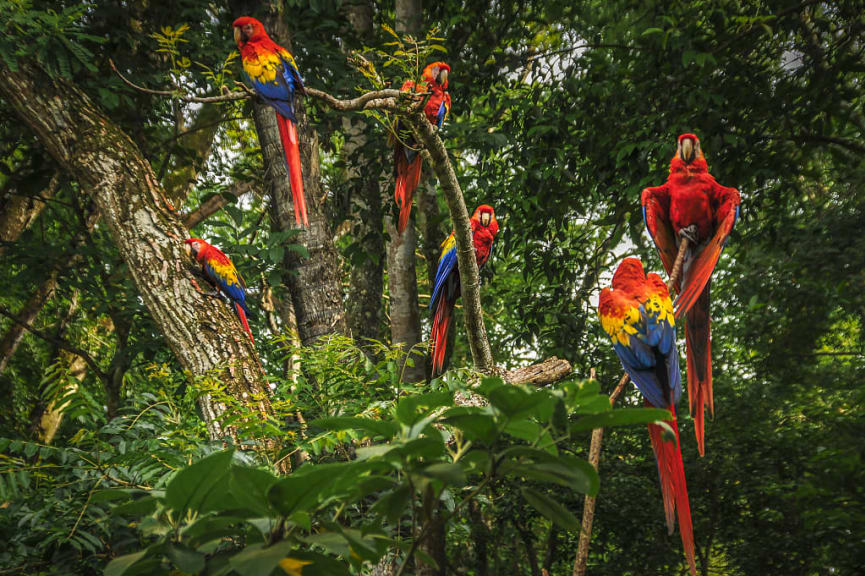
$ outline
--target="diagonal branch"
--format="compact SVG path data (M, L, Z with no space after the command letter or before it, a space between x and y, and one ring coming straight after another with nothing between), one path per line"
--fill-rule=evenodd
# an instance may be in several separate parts
M482 372L492 372L495 368L484 324L480 296L480 278L475 253L469 215L465 203L461 188L444 144L436 131L420 110L415 110L404 116L417 137L429 153L429 158L445 196L453 225L457 248L458 266L462 296L464 304L466 327L472 356L476 368Z

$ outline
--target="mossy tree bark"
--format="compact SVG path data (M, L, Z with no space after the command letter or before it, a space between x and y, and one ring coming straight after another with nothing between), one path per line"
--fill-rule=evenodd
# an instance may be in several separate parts
M0 94L31 129L62 168L78 181L81 189L90 194L128 269L143 301L181 364L194 377L215 377L230 395L239 401L251 404L262 414L270 414L265 378L252 345L225 304L196 291L190 269L194 262L185 253L183 242L187 235L178 216L171 211L151 166L143 157L137 145L94 104L86 94L69 82L51 78L35 64L22 61L14 72L4 63L0 63L0 71L6 80L0 84ZM210 434L216 439L224 435L219 416L227 409L206 394L198 400Z

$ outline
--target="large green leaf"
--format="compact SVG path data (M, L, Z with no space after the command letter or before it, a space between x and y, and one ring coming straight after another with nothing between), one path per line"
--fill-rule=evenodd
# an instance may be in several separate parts
M230 449L225 451L215 453L182 470L171 480L166 489L165 499L169 506L175 510L182 511L189 509L200 511L220 508L229 504L227 499L229 470L234 451Z
M240 507L249 510L257 515L267 516L272 514L272 508L268 505L267 494L272 485L278 480L274 475L264 470L242 466L232 466L229 478L229 489L234 499Z
M570 428L571 434L597 428L636 425L671 419L670 411L664 409L650 408L624 408L580 417Z
M118 557L108 563L104 570L104 576L121 576L127 572L132 567L146 556L149 551L150 550L146 549L133 553Z
M348 463L309 465L302 467L296 472L272 485L268 492L267 497L270 503L281 513L287 516L298 510L310 510L317 506L319 500L327 497L337 481L346 473L352 473L359 474L368 470L364 462L355 461Z
M465 484L465 475L463 469L459 464L442 462L429 465L418 471L421 475L439 480L448 485L457 486L461 486Z
M169 544L166 548L166 554L172 561L178 569L185 573L196 574L205 568L205 555L185 547L178 544Z
M467 438L474 441L489 442L494 441L496 430L496 424L494 416L490 413L489 409L474 407L465 407L459 406L447 410L442 416L442 421L462 431Z
M411 426L435 409L444 406L448 406L452 404L453 400L452 392L444 391L432 392L410 396L401 399L397 405L396 412L397 419L403 424L407 426Z
M282 541L267 547L262 544L253 544L231 557L229 562L232 568L242 576L269 576L278 565L281 560L289 555L293 544L289 541Z
M575 515L564 506L552 498L529 487L522 487L521 492L526 501L539 512L547 518L563 529L576 532L580 530L580 524Z

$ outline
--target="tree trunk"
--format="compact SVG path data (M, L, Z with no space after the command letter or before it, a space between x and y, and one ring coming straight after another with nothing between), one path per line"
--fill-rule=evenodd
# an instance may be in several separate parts
M351 262L349 295L346 306L349 326L353 337L361 342L366 339L381 340L382 302L386 253L385 240L383 233L383 214L380 185L377 174L370 169L360 180L353 185L352 195L357 211L352 223L352 234L359 246L360 261ZM370 165L367 163L361 166L361 172Z
M18 193L14 186L10 187L4 191L0 205L0 256L6 248L4 244L15 242L26 229L35 221L46 205L47 201L53 197L59 187L60 181L60 175L55 173L48 185L42 192L39 198L32 198Z
M416 36L420 31L422 27L422 0L396 0L395 9L395 30L398 32L411 34Z
M308 209L309 227L303 230L291 241L301 243L309 253L308 258L286 249L284 259L285 277L292 299L301 343L306 346L314 344L323 337L335 333L346 333L345 313L339 275L339 260L324 208L325 196L321 183L318 138L316 131L310 125L305 111L304 98L298 97L296 111L304 189ZM267 176L271 189L271 213L276 226L281 230L295 229L295 219L290 186L274 110L258 98L253 103L254 117ZM291 46L288 31L277 7L270 6L271 10L262 20L269 34L274 40L291 51Z
M415 273L416 267L415 249L416 243L416 234L414 226L409 225L400 237L393 221L389 219L386 225L392 239L388 247L388 289L390 297L390 312L391 340L393 345L401 345L406 355L405 359L412 358L414 366L403 366L403 380L410 382L422 381L425 376L424 363L421 357L411 353L412 349L422 341L417 284Z
M342 118L343 131L345 138L342 155L346 163L345 184L349 188L352 201L352 234L358 246L360 257L350 263L350 276L349 295L346 305L349 328L353 337L362 343L366 339L381 340L383 276L385 257L385 241L383 233L383 209L378 164L371 155L381 153L381 146L370 145L368 136L369 122L363 116L352 115ZM369 0L356 0L342 4L342 8L360 44L372 44L373 20L373 6Z
M386 227L390 237L388 248L388 283L390 298L391 341L393 345L401 345L407 354L417 344L423 341L420 318L420 309L418 299L417 274L415 250L417 245L417 236L414 221L410 220L404 233L400 236L388 209ZM395 29L398 33L415 35L420 31L422 24L422 6L420 0L396 0L395 9ZM424 379L426 375L425 365L420 356L413 355L413 367L405 366L404 379L408 381L418 381ZM394 182L388 179L390 187L388 197L392 197Z
M185 253L183 242L186 232L177 215L171 212L152 169L131 139L98 110L86 94L65 80L55 80L31 63L20 61L15 72L0 61L0 72L4 77L0 92L23 121L29 125L52 156L92 197L129 271L141 297L182 366L197 378L218 376L227 393L240 402L253 402L256 409L263 414L271 413L264 376L251 342L238 328L237 320L227 305L195 291L189 267L194 263ZM218 417L227 409L207 395L201 395L199 401L211 438L221 438L225 432Z

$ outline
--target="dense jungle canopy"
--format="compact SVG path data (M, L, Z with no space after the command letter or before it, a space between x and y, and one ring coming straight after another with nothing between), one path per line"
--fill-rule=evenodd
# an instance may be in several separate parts
M861 575L865 545L865 71L865 7L860 0L588 0L584 1L160 0L0 0L0 406L0 574L188 574L661 575L689 573L678 534L667 532L657 470L645 424L662 418L630 383L612 409L608 400L623 369L597 317L598 294L623 256L637 256L653 271L664 272L643 221L640 191L665 182L680 133L696 132L714 178L742 193L741 215L713 275L711 311L715 417L706 423L706 456L699 457L685 397L678 407L699 575ZM311 93L298 97L298 132L310 226L297 228L274 112L245 90L231 22L240 15L254 15L295 58ZM429 380L429 306L441 243L481 203L494 207L500 230L477 288L464 289L452 328L450 371ZM450 64L451 113L438 133L423 122L424 169L407 231L397 233L393 149L387 138L397 119L414 127L405 100L391 94L436 59ZM246 282L253 346L226 300L205 296L193 287L197 266L183 248L188 237L202 238L226 252ZM586 494L597 496L586 567L575 566ZM588 462L592 428L607 426L597 473ZM386 91L371 106L345 104L369 91ZM515 369L539 365L535 380ZM681 363L685 372L684 333L679 328Z

